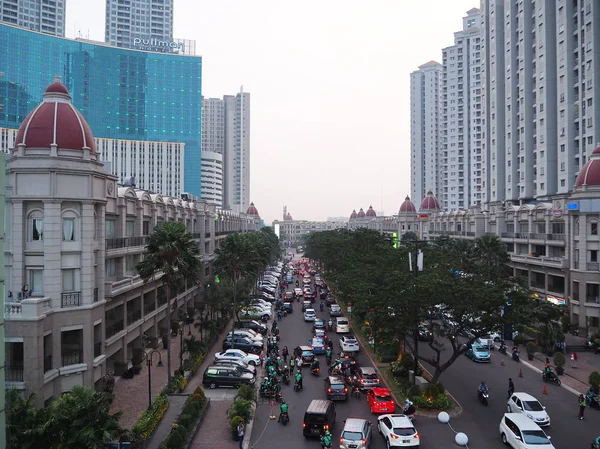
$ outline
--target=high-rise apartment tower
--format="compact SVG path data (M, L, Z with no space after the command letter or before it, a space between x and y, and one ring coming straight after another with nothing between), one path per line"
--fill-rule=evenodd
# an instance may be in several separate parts
M0 22L9 24L52 35L65 37L65 0L0 0Z

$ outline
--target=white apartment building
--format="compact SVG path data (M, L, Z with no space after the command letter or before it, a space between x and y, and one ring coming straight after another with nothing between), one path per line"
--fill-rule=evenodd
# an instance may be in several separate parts
M65 37L65 0L0 0L0 23L5 23L52 35Z
M415 201L420 203L428 190L440 191L441 175L439 162L441 151L441 128L442 105L440 98L442 87L443 67L439 62L431 61L420 66L418 71L411 73L411 89L410 93L411 109L411 196Z
M225 177L224 186L224 207L237 212L246 211L249 206L250 199L250 93L244 92L242 87L236 96L224 95L225 129L224 172Z
M223 155L219 153L203 150L201 156L201 177L202 181L201 188L201 198L208 203L217 205L218 207L222 207L223 203Z
M96 147L101 159L112 174L116 176L121 184L128 184L140 189L173 197L179 197L183 193L184 179L184 161L185 143L179 142L163 142L124 140L118 139L95 138Z
M225 154L225 107L223 99L215 98L206 98L202 97L202 150L221 154Z
M153 51L168 51L169 46L164 46L163 42L169 43L173 42L173 0L106 0L105 40L109 45L126 48L136 48L140 46Z
M221 239L233 232L249 232L259 229L259 217L219 210L203 201L188 201L119 185L117 177L107 172L101 161L89 126L81 114L72 106L68 90L58 80L47 88L42 102L21 126L9 158L6 179L6 225L5 264L7 300L4 308L7 350L7 386L36 394L38 405L69 390L75 385L95 385L109 371L119 375L130 366L133 354L145 347L155 347L171 325L166 293L159 276L146 284L136 273L135 266L142 259L147 238L156 226L168 221L181 221L195 237L205 264L201 277L210 276L215 253ZM175 308L187 310L200 300L201 286L182 284L170 299Z
M481 61L481 15L479 9L473 8L467 12L467 16L463 18L463 29L455 34L455 44L442 50L443 54L442 115L442 148L440 162L441 181L440 188L442 202L448 210L455 210L486 202L485 191L485 155L482 149L483 135Z
M488 121L486 144L489 148L490 202L525 202L531 200L547 201L552 195L569 192L573 187L577 173L590 156L598 139L597 131L600 127L596 105L600 99L594 83L599 70L600 34L596 28L600 22L600 5L592 0L560 0L549 2L483 0L484 32L485 114Z

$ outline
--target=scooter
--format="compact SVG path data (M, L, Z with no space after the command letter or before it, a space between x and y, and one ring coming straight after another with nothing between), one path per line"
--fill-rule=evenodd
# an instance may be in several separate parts
M506 355L507 355L507 347L503 340L501 341L499 349L499 353Z
M333 329L333 322L332 320L328 320L327 329L330 333Z
M408 407L404 407L401 413L409 417L410 420L414 423L416 419L415 417L416 411L416 410L413 404Z
M478 390L478 397L480 401L483 405L488 406L489 398L489 391L486 391L484 392L480 390Z
M303 390L303 388L297 381L294 385L294 391L298 392Z
M320 375L320 368L318 367L312 368L311 366L310 371L310 373L317 377Z
M327 356L326 354L326 362L329 367L331 364L332 356Z
M600 401L598 396L594 392L590 390L586 395L586 404L592 408L600 409Z
M281 413L279 421L280 421L284 426L288 424L289 420L289 416L287 412L285 413Z
M548 382L556 385L559 386L561 385L561 381L557 374L552 371L543 371L542 374L542 378L544 382Z
M514 349L512 352L512 359L517 362L520 362L520 351L518 349Z
M596 440L592 441L591 445L591 449L600 449L600 443L596 443Z

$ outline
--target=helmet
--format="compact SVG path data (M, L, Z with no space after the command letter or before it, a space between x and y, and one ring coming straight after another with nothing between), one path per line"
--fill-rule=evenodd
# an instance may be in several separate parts
M287 364L286 366L285 364L284 369L286 369L287 371L288 367Z
M326 436L330 436L331 434L328 429L327 431L326 429L325 434Z
M485 385L485 381L481 381L481 384L484 385Z
M405 402L405 406L409 407L410 406L413 404L409 399L406 399Z

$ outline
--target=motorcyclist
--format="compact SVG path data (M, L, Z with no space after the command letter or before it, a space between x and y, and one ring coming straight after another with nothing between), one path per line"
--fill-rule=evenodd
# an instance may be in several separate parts
M331 331L333 327L333 320L330 318L328 321L328 330Z
M416 411L415 407L413 403L413 402L408 399L405 400L404 409L404 414L410 416L414 415Z
M484 381L482 381L479 387L479 393L483 394L488 392L488 390L487 386L486 386Z
M599 436L594 440L593 444L595 448L600 448L600 436Z
M288 404L283 400L280 406L280 416L279 414L278 422L280 422L282 415L287 414L289 420L288 408Z
M331 364L332 352L331 348L327 348L326 353L326 360L328 365L330 365Z
M320 303L320 311L323 311L324 309L324 303L322 300Z
M310 366L310 368L311 372L320 368L320 364L318 359L316 358L314 358Z
M332 442L332 438L331 434L327 429L324 434L321 438L321 443L323 448L331 448Z
M303 388L303 383L302 376L301 372L297 372L295 376L295 381L298 386L298 389L302 390Z

